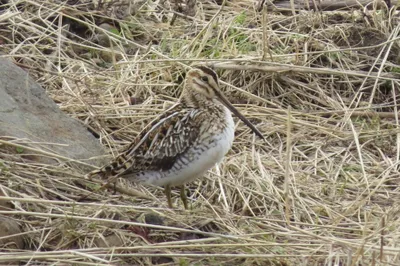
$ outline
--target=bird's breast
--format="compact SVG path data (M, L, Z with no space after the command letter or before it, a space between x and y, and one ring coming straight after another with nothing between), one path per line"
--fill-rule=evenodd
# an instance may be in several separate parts
M205 124L201 125L203 129L197 141L184 153L179 156L172 167L172 168L162 173L158 172L146 173L145 182L160 186L169 185L180 185L191 181L202 175L210 169L217 163L219 163L228 152L232 145L234 137L234 123L230 111L226 109L222 120L208 121L208 125Z

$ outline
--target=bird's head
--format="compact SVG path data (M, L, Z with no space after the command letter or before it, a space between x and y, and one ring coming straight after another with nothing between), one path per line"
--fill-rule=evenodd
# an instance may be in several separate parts
M255 126L240 113L229 101L225 96L220 89L218 77L214 70L208 67L201 65L202 66L197 66L190 70L186 75L185 88L184 94L188 99L188 101L194 102L193 98L189 96L201 96L204 105L204 101L211 101L215 99L219 101L224 105L235 115L245 123L255 134L264 139L263 135L257 130Z

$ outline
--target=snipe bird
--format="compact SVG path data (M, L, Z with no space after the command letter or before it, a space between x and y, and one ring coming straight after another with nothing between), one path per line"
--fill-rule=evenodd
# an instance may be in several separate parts
M263 136L250 121L249 121L231 104L220 90L217 74L211 69L205 66L197 66L187 73L182 94L178 102L159 116L144 128L124 152L117 156L113 162L99 170L89 173L87 178L95 175L121 177L158 186L164 186L169 207L172 208L171 193L171 186L181 186L181 198L187 210L187 202L184 184L202 175L223 159L231 147L234 139L234 123L231 112L239 118L257 135L263 139Z

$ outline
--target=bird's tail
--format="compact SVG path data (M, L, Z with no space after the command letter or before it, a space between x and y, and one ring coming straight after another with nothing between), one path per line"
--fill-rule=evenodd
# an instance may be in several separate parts
M108 165L99 169L92 171L85 175L84 174L84 179L88 180L93 181L92 177L96 177L99 176L101 180L102 179L106 179L107 177L107 180L101 187L90 193L86 195L81 197L78 201L81 201L85 199L96 192L103 189L111 185L109 184L115 182L118 177L118 175L113 175L112 172L112 165Z
M98 176L102 178L107 178L111 176L119 176L121 175L128 169L132 166L132 162L128 160L122 155L121 155L117 157L115 161L99 169L93 171L85 175L85 179L90 179L93 177Z
M107 177L109 172L108 167L108 166L95 170L88 173L84 176L85 179L90 180L94 177L98 177L97 176L103 179L103 178Z

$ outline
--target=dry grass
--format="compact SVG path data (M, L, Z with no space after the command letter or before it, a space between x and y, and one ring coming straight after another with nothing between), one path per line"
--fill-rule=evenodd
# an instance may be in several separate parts
M399 43L399 25L394 14L388 17L384 11L348 12L304 12L294 15L267 12L257 13L255 1L243 0L227 1L223 7L210 1L198 1L195 17L178 17L172 27L168 24L173 6L168 2L138 1L129 8L118 8L118 2L106 2L100 7L91 2L78 1L76 5L48 1L10 0L0 7L0 41L5 55L30 72L65 113L82 121L99 136L99 140L113 156L137 134L144 125L178 98L184 73L190 64L205 61L219 71L228 98L265 134L266 143L258 139L239 121L233 149L222 163L196 182L189 184L192 210L184 211L175 193L176 209L168 209L161 189L129 184L147 195L147 199L101 191L91 196L89 202L77 203L76 199L95 190L97 184L77 185L85 173L65 164L61 154L59 165L51 166L22 162L19 154L11 152L9 140L0 143L0 190L15 206L14 210L0 212L16 219L23 229L27 250L10 250L0 256L0 265L9 262L61 265L151 265L396 265L400 263L399 173L400 142L397 100L400 86Z

